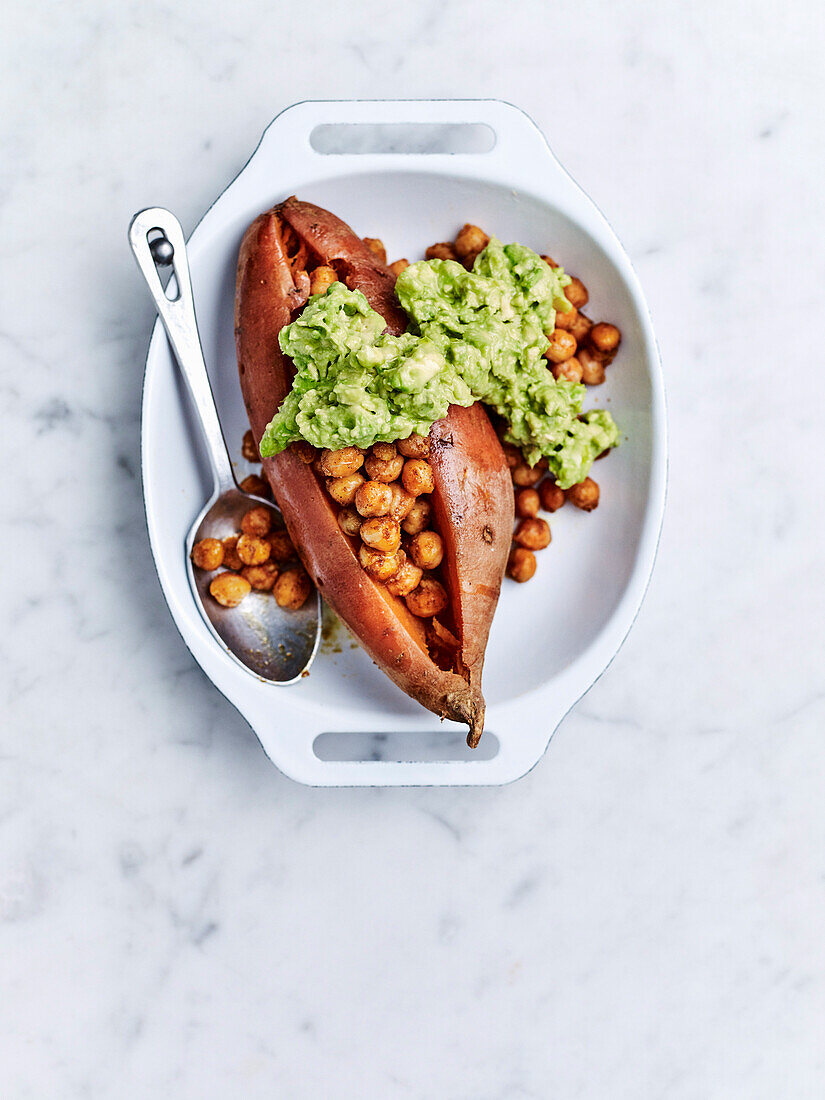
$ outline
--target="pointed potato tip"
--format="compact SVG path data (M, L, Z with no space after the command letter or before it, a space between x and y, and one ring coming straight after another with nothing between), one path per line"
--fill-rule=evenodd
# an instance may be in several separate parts
M479 744L483 731L483 713L480 721L476 723L471 722L469 731L467 736L466 743L471 749L475 749Z
M446 707L444 715L452 720L466 723L469 727L467 738L467 745L472 748L477 747L483 733L485 713L485 705L482 695L469 689L465 692L451 694L445 699Z

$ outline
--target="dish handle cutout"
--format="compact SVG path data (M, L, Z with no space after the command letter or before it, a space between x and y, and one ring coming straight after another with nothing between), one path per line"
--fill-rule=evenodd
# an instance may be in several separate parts
M390 731L383 732L349 731L323 732L316 736L312 746L315 757L322 762L361 762L395 764L409 764L459 761L472 764L493 760L499 753L500 743L493 733L486 730L477 749L467 747L465 735L461 730L426 730Z
M496 131L487 123L412 122L376 123L322 123L312 129L309 140L314 152L324 155L368 155L372 154L433 155L477 155L490 153L496 145Z

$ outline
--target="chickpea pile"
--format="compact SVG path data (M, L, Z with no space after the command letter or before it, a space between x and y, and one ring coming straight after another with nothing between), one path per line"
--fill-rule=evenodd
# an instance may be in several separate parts
M599 505L599 485L590 477L563 491L549 475L545 477L546 463L539 462L535 468L527 466L517 448L504 444L506 456L511 469L516 493L516 513L519 517L514 536L514 546L508 562L508 575L520 583L530 579L536 570L535 552L550 544L550 526L538 516L539 509L553 514L567 501L582 511L591 512ZM582 312L589 299L589 292L580 279L573 277L564 292L573 309L566 313L557 312L554 331L549 335L550 346L545 354L554 377L589 386L605 382L605 368L613 361L621 341L621 333L617 326L607 322L594 323ZM550 256L542 256L551 267L559 266Z
M246 512L241 521L241 531L222 539L208 538L200 540L193 546L191 558L195 567L206 572L217 572L209 586L210 596L227 609L237 607L251 591L271 592L280 607L296 611L306 602L312 587L310 579L298 561L294 547L288 534L284 529L273 527L271 511L261 504ZM258 474L250 474L240 482L240 489L265 499L270 497L269 486ZM247 431L243 438L242 455L249 462L260 462L252 431Z
M580 279L573 277L570 284L565 288L565 295L573 308L566 313L557 312L554 331L548 336L550 345L545 355L555 378L589 386L602 384L605 380L605 369L614 359L621 341L621 333L618 327L608 322L593 323L582 311L589 300L589 292ZM558 266L550 256L542 256L550 266Z
M587 512L594 510L599 504L599 485L589 477L563 491L548 472L546 460L540 460L535 467L530 467L525 461L519 449L508 442L502 442L506 460L510 469L515 495L516 525L513 538L514 544L508 560L507 575L522 584L533 577L537 568L536 553L550 545L551 535L549 524L539 516L539 511L554 513L568 501L580 510Z
M351 446L336 450L324 450L312 456L302 455L325 481L328 494L339 508L336 519L342 532L357 542L357 554L361 566L372 579L385 585L392 594L404 599L410 611L418 617L430 619L442 612L449 602L446 590L434 574L443 560L444 546L441 535L432 528L432 506L427 498L434 490L433 470L429 463L429 438L414 434L395 443L376 442L369 450Z

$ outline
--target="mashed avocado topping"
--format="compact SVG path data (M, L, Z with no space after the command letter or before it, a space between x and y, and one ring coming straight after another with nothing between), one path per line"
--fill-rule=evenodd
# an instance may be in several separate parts
M426 434L433 422L445 416L450 404L471 405L474 399L468 386L431 340L410 334L395 336L384 333L385 320L370 307L364 295L336 281L323 295L313 296L299 317L280 332L280 349L293 360L296 371L291 390L267 428L259 446L262 457L275 455L300 438L318 447L337 449L352 445L366 448L378 441L392 442L415 433Z
M478 399L489 405L507 422L506 440L520 447L530 465L543 456L562 489L583 480L597 454L618 443L618 430L609 413L597 410L582 414L585 386L553 378L543 358L558 310L570 309L562 290L570 281L561 268L552 269L535 253L520 244L503 245L494 238L477 258L472 273L453 260L432 260L413 264L399 275L395 293L410 319L410 332L398 337L384 333L384 319L370 308L364 295L335 282L324 295L313 297L297 320L281 330L280 347L297 368L293 386L259 443L262 456L274 455L299 438L330 449L401 439L413 432L426 433L433 422L445 416L450 404L469 405Z

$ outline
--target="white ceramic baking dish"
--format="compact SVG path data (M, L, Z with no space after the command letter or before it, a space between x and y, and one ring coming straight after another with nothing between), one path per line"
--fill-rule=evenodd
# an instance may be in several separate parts
M498 100L307 102L292 107L273 120L248 164L203 217L188 245L201 337L222 422L241 475L240 441L247 426L237 378L233 328L233 296L237 250L244 230L256 215L291 193L329 208L363 234L383 238L390 257L418 258L432 241L450 239L465 220L548 253L584 280L591 293L590 316L616 321L624 334L620 355L589 403L609 407L625 436L623 444L595 469L602 491L600 508L589 516L568 506L552 516L553 546L540 556L537 576L525 586L505 581L487 652L484 686L488 706L487 731L476 755L463 748L464 729L437 719L401 693L339 629L323 648L307 679L293 687L257 682L218 646L193 601L184 556L185 535L211 484L200 443L160 321L155 326L147 358L142 417L142 471L149 537L163 591L185 643L211 680L251 724L271 760L294 780L313 785L502 784L522 776L540 759L561 719L606 667L621 645L639 608L652 570L663 513L666 477L666 426L662 378L655 339L640 286L623 249L600 212L557 162L541 133L523 112ZM431 152L440 140L461 151L478 145L479 134L484 152ZM379 143L392 152L361 152Z

